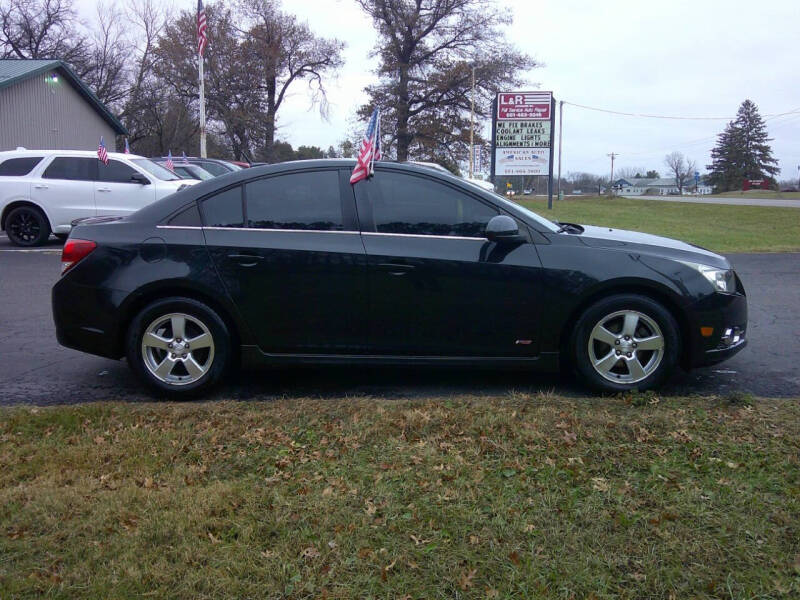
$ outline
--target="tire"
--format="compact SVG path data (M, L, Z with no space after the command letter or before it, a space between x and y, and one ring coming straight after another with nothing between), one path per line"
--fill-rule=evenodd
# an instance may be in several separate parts
M140 311L129 326L126 339L126 354L129 365L138 376L153 389L180 398L191 398L206 392L222 379L230 362L232 348L230 333L224 321L213 309L201 302L189 298L171 297L153 302ZM181 321L185 330L181 334Z
M611 393L651 389L663 383L675 370L681 351L681 339L677 322L670 312L660 303L648 297L634 294L619 294L602 299L591 306L581 315L574 330L571 347L572 362L583 381L596 390Z
M49 238L51 230L47 217L41 210L33 206L22 206L12 210L8 215L5 222L5 229L11 243L17 246L28 247L39 246L45 243Z

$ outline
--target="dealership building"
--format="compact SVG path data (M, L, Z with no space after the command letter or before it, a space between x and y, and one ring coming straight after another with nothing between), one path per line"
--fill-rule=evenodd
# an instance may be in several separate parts
M21 147L29 149L67 149L90 150L97 148L102 135L109 150L115 149L115 136L128 134L125 127L94 94L82 80L63 62L58 60L0 60L0 150L11 150Z

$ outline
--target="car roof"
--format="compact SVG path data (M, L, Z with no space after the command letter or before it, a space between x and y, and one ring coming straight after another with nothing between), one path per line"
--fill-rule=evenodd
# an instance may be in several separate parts
M34 150L26 149L24 150L12 150L0 152L0 160L16 157L41 156L49 156L54 155L76 157L90 157L97 158L97 150ZM114 152L107 152L109 158L115 158L140 159L145 157L139 155Z

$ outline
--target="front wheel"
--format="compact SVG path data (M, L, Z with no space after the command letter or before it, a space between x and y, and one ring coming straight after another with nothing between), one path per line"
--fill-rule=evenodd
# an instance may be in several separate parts
M678 362L681 344L679 328L672 314L662 305L649 297L632 294L620 294L603 299L588 308L580 318L575 329L572 344L572 355L575 367L584 380L595 389L606 392L621 392L654 388L670 376Z
M127 343L127 356L129 364L138 375L153 388L172 395L186 397L198 395L218 383L226 371L231 352L231 344L229 332L225 323L213 309L201 302L187 298L167 298L148 305L135 317L128 330Z

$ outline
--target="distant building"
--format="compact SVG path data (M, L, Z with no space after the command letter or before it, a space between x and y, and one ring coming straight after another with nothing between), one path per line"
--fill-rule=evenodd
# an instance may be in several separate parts
M679 190L674 178L659 178L655 179L641 178L634 178L626 179L622 178L615 181L614 186L615 192L619 195L627 196L648 195L679 195ZM699 194L703 195L712 193L712 187L704 182L704 178L701 177L700 182L697 187L693 178L686 182L683 188L683 195Z
M24 147L28 149L70 149L89 150L97 148L100 136L104 136L107 149L114 151L116 134L126 135L127 131L122 124L66 64L58 60L0 60L0 151Z

